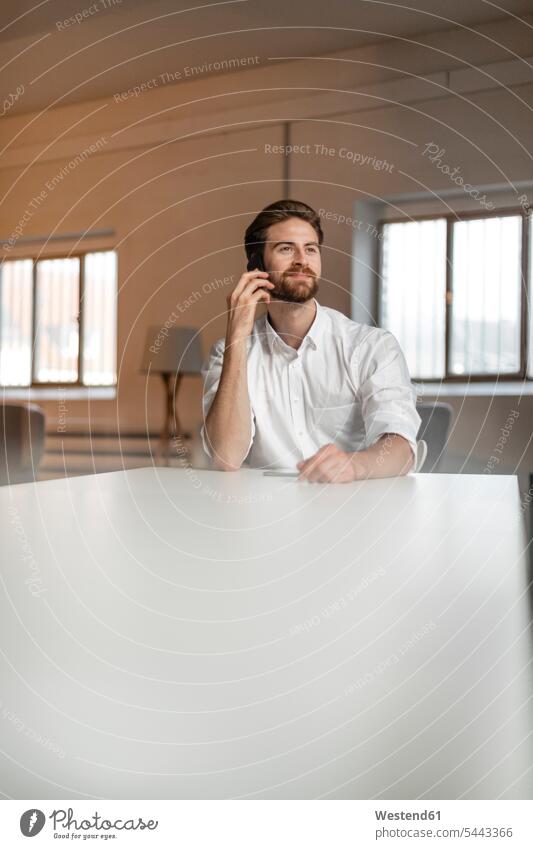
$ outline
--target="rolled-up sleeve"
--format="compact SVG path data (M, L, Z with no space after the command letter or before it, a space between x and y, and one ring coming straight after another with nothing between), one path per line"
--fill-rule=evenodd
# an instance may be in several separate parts
M366 435L366 444L368 448L386 433L395 433L405 438L409 443L416 459L416 443L421 420L416 409L416 392L412 384L404 355L395 337L388 331L377 328L370 333L368 338L357 347L354 353L355 362L354 366L359 379L359 390Z
M223 363L224 351L225 343L224 338L216 341L211 348L208 356L202 367L201 373L203 380L203 396L202 400L203 414L203 422L201 430L201 437L204 451L212 461L213 456L209 446L205 426L205 421L214 398L218 389ZM255 434L255 423L253 415L251 411L251 437L247 453L248 454L252 444Z

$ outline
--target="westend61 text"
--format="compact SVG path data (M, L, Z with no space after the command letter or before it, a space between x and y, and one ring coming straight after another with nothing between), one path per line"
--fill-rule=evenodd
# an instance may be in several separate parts
M420 812L398 811L392 812L380 810L375 810L375 815L377 820L436 820L440 821L441 814L440 810L435 811L431 810L425 810Z

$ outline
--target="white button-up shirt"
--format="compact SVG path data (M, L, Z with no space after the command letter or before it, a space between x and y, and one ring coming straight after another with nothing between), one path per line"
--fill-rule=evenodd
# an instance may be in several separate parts
M416 457L416 439L421 420L416 410L416 393L412 385L404 356L394 336L388 331L354 322L338 311L320 305L315 301L317 310L314 322L297 350L286 344L271 325L267 313L255 321L252 333L247 342L248 355L247 366L248 389L251 405L251 438L245 463L254 468L296 470L296 463L311 456L326 444L331 442L344 451L353 452L369 447L384 433L398 433L409 442ZM213 346L202 370L204 381L203 409L204 421L217 390L222 369L225 340L220 338ZM203 425L201 432L204 450L212 458Z

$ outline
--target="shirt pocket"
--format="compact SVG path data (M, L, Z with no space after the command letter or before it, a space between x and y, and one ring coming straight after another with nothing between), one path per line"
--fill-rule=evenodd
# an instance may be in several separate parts
M316 406L310 406L310 425L315 432L319 432L328 436L333 442L338 435L343 436L352 431L354 427L354 421L356 409L356 403L354 399L347 403Z
M254 415L259 415L272 414L274 407L274 398L271 392L259 390L255 392L253 396L250 400L251 408Z

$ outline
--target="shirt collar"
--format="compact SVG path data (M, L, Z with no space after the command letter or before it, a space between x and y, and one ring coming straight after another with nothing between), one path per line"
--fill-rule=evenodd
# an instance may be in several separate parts
M324 331L325 319L325 311L313 297L316 307L316 314L312 324L302 341L299 350L306 344L310 344L316 350ZM273 352L276 346L283 345L283 341L269 321L268 311L264 316L266 337L268 346L271 353Z

